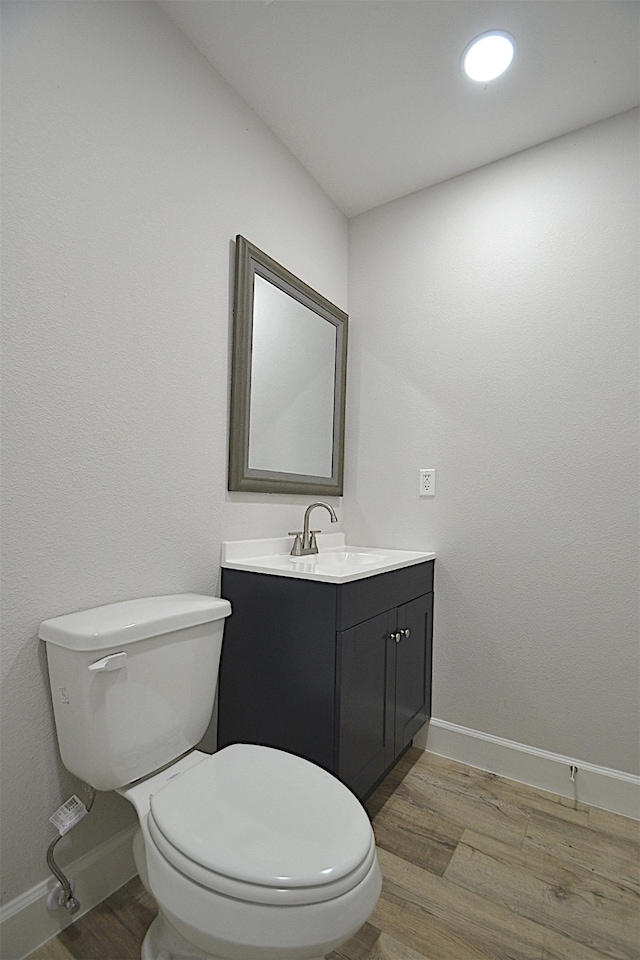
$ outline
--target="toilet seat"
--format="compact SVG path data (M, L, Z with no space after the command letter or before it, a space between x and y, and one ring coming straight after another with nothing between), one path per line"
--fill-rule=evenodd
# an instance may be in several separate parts
M167 784L151 797L147 826L154 843L163 856L183 874L203 886L236 899L265 904L293 904L318 903L339 896L354 888L368 874L375 860L375 843L369 819L357 798L332 775L305 760L279 750L248 744L234 744L207 758Z

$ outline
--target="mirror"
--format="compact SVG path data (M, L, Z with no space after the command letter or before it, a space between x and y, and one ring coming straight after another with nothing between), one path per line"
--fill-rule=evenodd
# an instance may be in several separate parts
M342 495L347 333L347 315L240 235L236 238L236 249L230 428L229 491Z

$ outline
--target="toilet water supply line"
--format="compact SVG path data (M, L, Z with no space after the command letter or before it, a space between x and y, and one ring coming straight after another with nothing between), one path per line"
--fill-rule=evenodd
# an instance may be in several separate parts
M85 784L89 796L85 805L75 794L61 806L49 819L59 831L58 836L52 841L47 850L46 859L49 868L58 881L51 892L48 899L47 904L50 909L54 909L59 906L64 906L70 914L76 913L80 908L80 903L73 894L73 881L68 878L56 862L53 852L58 842L65 835L90 812L96 797L96 789Z

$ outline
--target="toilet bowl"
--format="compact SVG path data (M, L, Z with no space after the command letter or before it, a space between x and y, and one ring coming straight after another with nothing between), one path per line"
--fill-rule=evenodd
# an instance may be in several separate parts
M310 958L323 956L352 936L367 919L380 894L381 880L370 824L358 800L331 775L304 760L278 750L239 743L210 756L196 751L158 776L120 792L137 808L142 834L135 847L140 877L158 902L163 921L146 935L155 952L163 941L171 942L175 955L248 960L252 958ZM198 948L202 953L186 954L185 945ZM178 953L179 936L186 942Z
M211 756L194 751L162 773L119 792L135 805L141 823L141 839L135 845L138 868L143 881L158 902L163 920L163 938L172 943L177 956L220 957L236 960L321 957L352 936L368 918L380 894L381 880L370 823L358 800L334 777L305 760L271 748L236 743ZM177 952L178 936L202 953ZM161 935L158 926L147 934L156 951Z
M381 891L381 879L371 824L358 799L334 776L300 757L255 744L233 744L211 755L191 749L204 733L203 698L213 703L222 637L222 620L231 611L228 602L191 594L126 602L44 622L39 635L46 641L57 731L63 759L69 770L99 789L115 789L135 806L141 826L134 841L134 855L141 879L158 904L159 914L145 935L141 960L306 960L322 957L350 938L370 916Z

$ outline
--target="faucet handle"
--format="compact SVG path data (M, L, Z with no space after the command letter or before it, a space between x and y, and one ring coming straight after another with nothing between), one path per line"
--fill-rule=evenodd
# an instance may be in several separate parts
M311 530L310 532L309 545L308 545L311 550L317 553L317 549L316 534L323 532L319 530Z
M303 531L291 531L287 534L290 536L294 536L295 538L290 554L292 556L302 556L302 541Z

